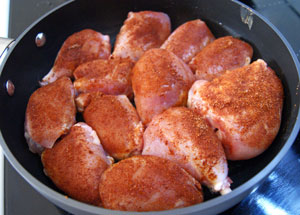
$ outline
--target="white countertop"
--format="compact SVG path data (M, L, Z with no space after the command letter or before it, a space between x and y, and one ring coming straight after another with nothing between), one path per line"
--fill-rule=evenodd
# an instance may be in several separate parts
M8 29L9 11L9 6L10 0L1 0L0 3L0 37L7 37L8 35ZM2 152L2 148L0 146L0 215L3 215L4 213L4 157ZM2 61L0 58L0 65Z

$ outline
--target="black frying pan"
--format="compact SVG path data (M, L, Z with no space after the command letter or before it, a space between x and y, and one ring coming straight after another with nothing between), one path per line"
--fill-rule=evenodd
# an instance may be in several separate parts
M252 160L229 162L229 175L233 181L232 187L233 191L225 196L218 196L204 189L206 202L196 205L180 209L158 212L156 214L216 214L231 207L245 197L254 187L259 185L270 173L283 157L293 143L299 130L300 123L298 118L299 112L299 65L294 53L282 35L268 21L251 9L235 1L225 0L159 0L155 1L141 0L79 0L68 3L46 15L31 26L18 38L6 57L1 67L0 87L0 141L7 158L14 167L24 178L29 183L39 192L51 201L69 212L76 214L127 214L126 212L112 211L96 207L65 197L44 174L40 158L29 151L24 136L24 119L26 106L30 95L39 87L38 82L51 68L57 53L64 40L70 35L85 28L91 28L111 36L112 45L119 30L129 11L153 10L165 12L170 16L173 29L184 22L198 18L205 21L216 37L231 35L238 37L250 43L254 49L254 59L262 58L274 69L284 85L285 98L283 111L281 128L277 137L269 149L261 155ZM45 46L37 47L34 39L39 32L45 33L47 40ZM8 95L5 87L7 80L11 80L15 86L15 92L13 96ZM146 213L133 213L129 214L148 214Z

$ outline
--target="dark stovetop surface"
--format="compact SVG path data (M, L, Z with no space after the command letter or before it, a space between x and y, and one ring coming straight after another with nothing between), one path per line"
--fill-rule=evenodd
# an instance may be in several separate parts
M237 205L222 214L223 215L241 215L245 214L250 215L264 214L271 215L277 215L300 214L300 135L298 134L296 141L285 157L265 181L246 198ZM55 206L38 193L28 184L18 174L5 159L5 176L4 180L5 184L5 215L63 215L68 213L61 210ZM247 3L266 17L280 30L287 39L293 48L299 60L300 58L300 39L298 39L300 34L300 0L244 0L243 2ZM15 38L30 24L37 18L49 10L67 0L10 0L10 13L9 36Z

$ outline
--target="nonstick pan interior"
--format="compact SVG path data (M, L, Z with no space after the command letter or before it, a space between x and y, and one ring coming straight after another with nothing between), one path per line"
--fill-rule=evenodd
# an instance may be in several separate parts
M54 191L64 194L44 175L40 157L29 152L24 136L24 119L26 106L30 95L39 87L38 81L51 69L57 53L64 40L70 35L85 28L91 28L106 34L110 35L112 45L129 11L153 10L165 12L170 16L173 29L187 21L199 18L205 21L216 37L232 35L248 42L254 47L254 59L263 58L275 71L282 81L284 88L285 97L281 128L277 137L269 149L261 155L251 160L229 162L229 175L233 182L232 186L233 192L228 195L221 197L204 188L206 202L201 204L183 209L160 213L174 214L178 213L183 214L199 211L197 214L210 214L217 213L230 207L236 203L265 178L280 160L293 142L299 129L299 122L295 123L299 112L299 74L296 59L291 49L279 32L275 31L270 23L245 6L233 1L212 0L214 1L194 0L181 1L169 0L149 1L145 0L80 0L69 3L46 16L34 24L18 38L15 46L11 49L2 66L0 97L0 127L3 138L2 144L7 158L22 176L36 189L52 201L75 214L108 214L112 211L99 209L70 199L65 199L63 195L58 194ZM35 46L34 38L40 32L45 33L47 40L45 46L39 48ZM4 87L7 80L11 80L16 88L14 96L8 96Z

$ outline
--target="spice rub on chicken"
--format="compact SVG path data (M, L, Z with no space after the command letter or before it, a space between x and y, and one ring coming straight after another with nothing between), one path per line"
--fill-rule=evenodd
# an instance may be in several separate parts
M56 81L46 86L37 89L30 97L27 105L25 117L25 136L31 152L40 154L45 148L52 148L57 139L68 132L72 125L76 122L75 120L76 108L74 99L75 95L75 91L72 83L70 79L66 77L62 77Z
M186 63L187 63L200 51L207 45L215 39L213 35L210 30L205 23L199 19L195 20L186 22L173 31L166 41L162 44L161 48L172 52Z
M144 127L135 109L128 99L125 95L120 95L116 96L112 95L104 95L100 93L94 93L89 95L81 94L76 100L77 105L83 112L83 117L86 123L92 127L97 133L106 152L111 156L119 160L133 155L137 155L141 153L143 145L143 137Z
M133 95L131 83L131 71L134 65L130 59L122 58L109 58L108 60L100 59L95 60L79 65L75 70L73 74L76 80L74 82L74 86L77 93L101 92L104 94L115 95L119 95L123 94L128 96L130 99Z
M195 79L193 74L188 66L179 58L173 53L163 49L152 49L147 51L135 65L132 72L133 73L132 80L132 85L134 93L134 98L138 114L145 125L148 125L153 117L158 114L169 108L169 107L186 105L188 92Z
M100 197L103 204L104 208L125 211L158 211L184 207L196 204L203 201L203 196L201 186L193 177L175 163L165 159L153 156L142 156L140 155L125 159L115 164L106 170L101 177L99 187Z
M161 12L147 11L142 11L140 12L129 12L128 16L120 30L119 34L117 36L113 53L112 54L113 57L118 57L125 58L129 57L134 63L141 57L144 52L153 48L159 48L166 39L170 35L171 27L170 19L167 14Z
M230 186L231 180L227 177L228 171L227 163L224 151L221 143L218 139L212 128L209 127L205 120L192 110L185 107L174 107L168 109L161 114L155 116L145 131L144 136L144 146L142 154L145 155L151 155L161 157L175 162L202 183L209 187L213 192L221 192L221 194L225 194L231 191Z
M125 211L159 211L185 207L200 203L204 199L201 184L205 185L212 191L224 195L230 192L232 187L236 187L229 177L227 160L241 160L253 158L267 149L275 138L280 126L283 101L283 87L275 72L262 60L258 60L250 64L253 52L252 47L247 43L231 36L227 36L216 39L204 21L198 19L189 21L179 26L171 33L170 17L166 13L151 11L129 12L116 38L115 44L111 44L109 36L90 29L85 29L71 35L66 39L58 53L52 68L40 83L41 87L32 94L28 102L25 119L25 137L31 151L40 154L46 175L67 195L79 201L109 209ZM113 54L110 46L114 45ZM76 119L83 122L76 123ZM115 159L118 163L112 164Z
M195 82L189 92L188 106L203 116L209 122L211 126L217 129L217 134L224 147L227 159L232 160L243 160L252 158L260 154L268 148L277 135L280 126L283 101L283 88L280 80L272 69L268 67L264 61L260 59L249 65L235 70L227 71L221 76L210 82L200 80Z
M234 38L231 36L227 36L216 39L205 47L193 58L189 64L197 79L206 80L210 81L224 73L227 70L232 70L250 64L251 59L253 54L253 50L251 46L247 43L241 40Z
M50 177L56 186L71 197L80 201L100 206L99 188L99 183L101 175L112 163L113 159L106 155L98 138L95 131L91 127L84 123L80 122L73 126L68 134L55 144L52 149L46 149L42 154L41 159L44 167L44 171L48 177Z
M59 78L63 76L72 77L73 71L81 64L92 60L99 59L108 59L110 55L111 51L110 39L108 35L104 35L91 29L87 29L77 32L68 37L63 44L58 53L53 66L49 73L44 77L40 83L41 85L45 85L53 82Z

